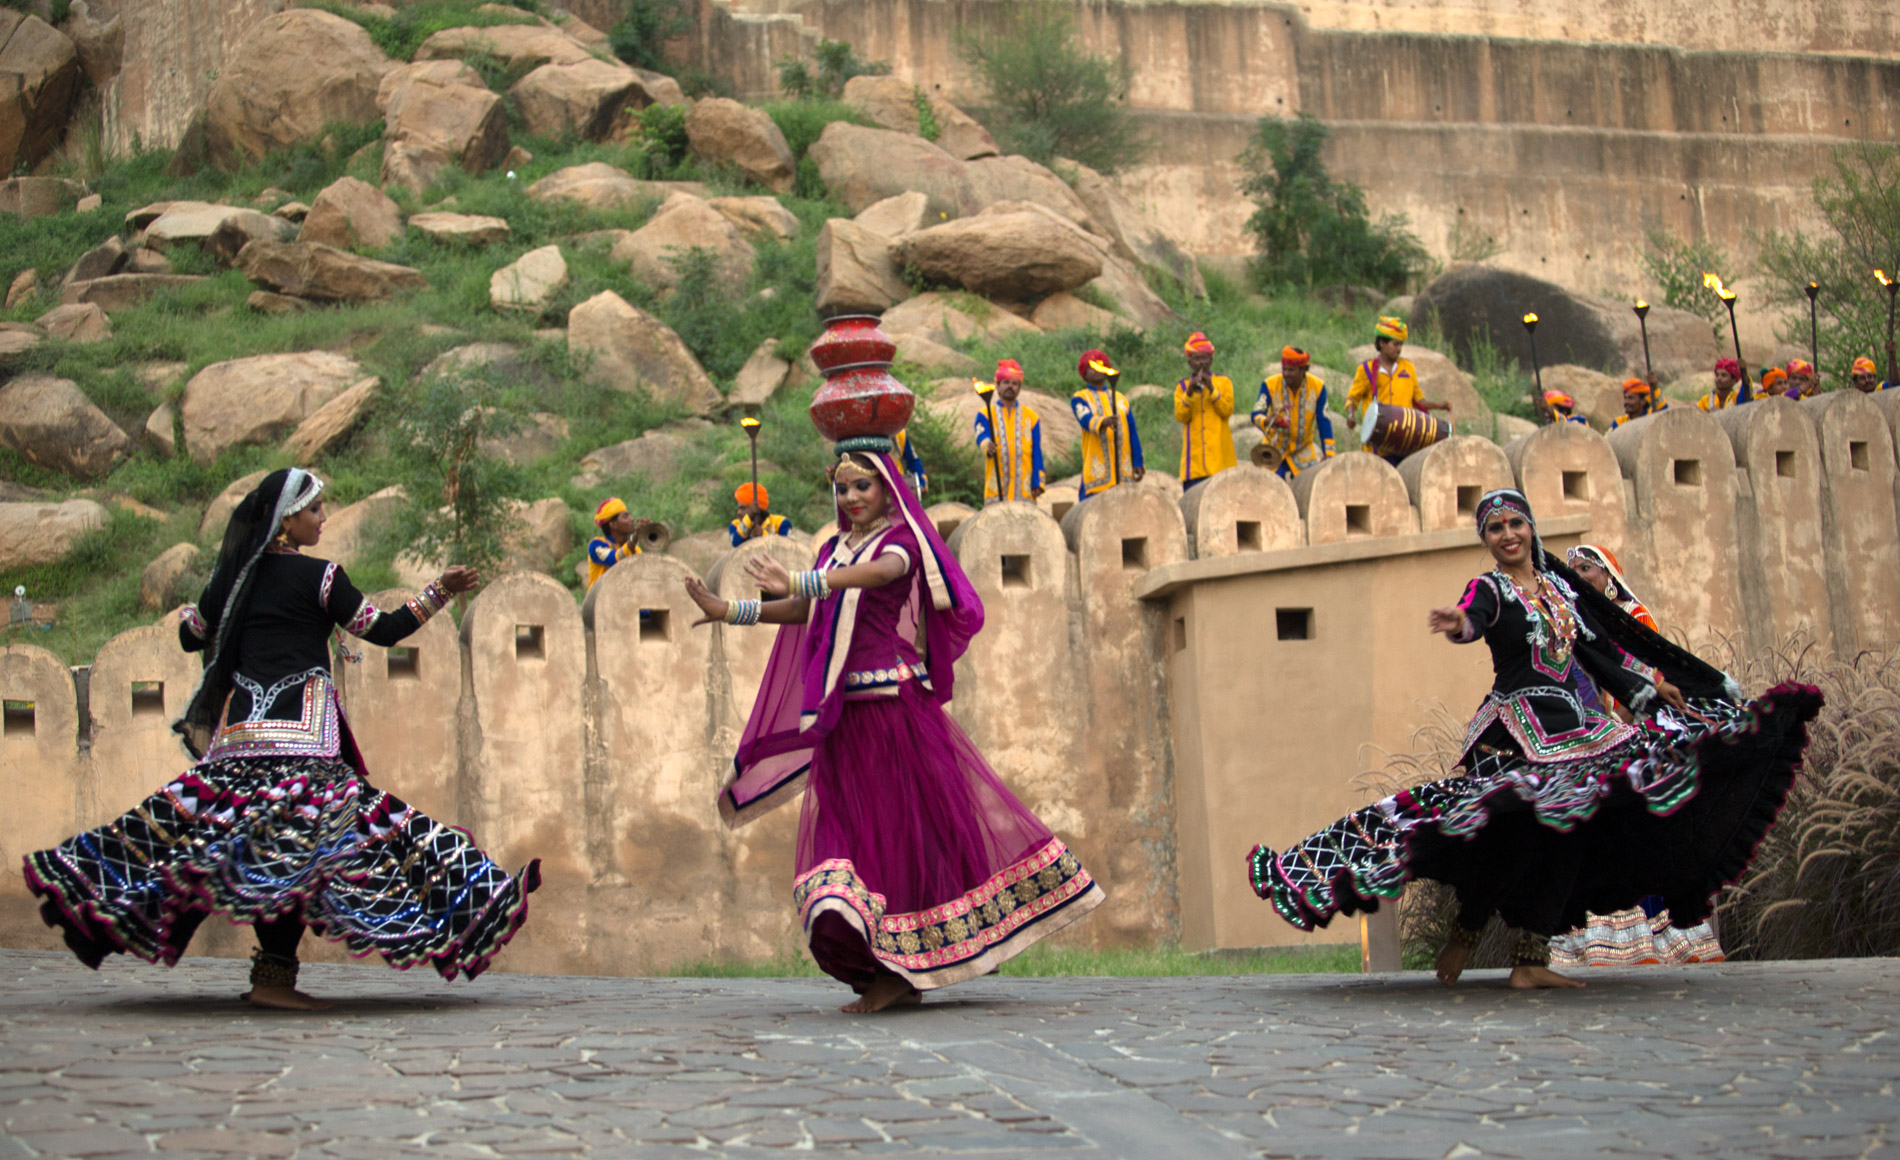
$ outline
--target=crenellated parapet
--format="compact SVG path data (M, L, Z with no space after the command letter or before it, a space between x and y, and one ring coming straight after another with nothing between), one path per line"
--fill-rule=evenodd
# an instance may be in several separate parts
M1553 552L1585 540L1610 545L1665 630L1725 661L1724 640L1741 651L1771 649L1795 632L1836 653L1889 645L1900 622L1900 531L1896 531L1895 399L1836 394L1802 403L1771 399L1715 416L1681 406L1601 436L1576 424L1540 429L1505 448L1460 437L1391 465L1363 453L1339 456L1289 482L1246 464L1186 493L1158 476L1067 508L1060 521L1037 504L931 509L985 604L986 624L957 668L953 716L1020 797L1080 853L1110 894L1098 917L1062 937L1113 946L1176 938L1196 948L1301 941L1245 888L1241 855L1254 842L1291 840L1365 800L1358 774L1426 743L1421 727L1457 730L1491 680L1488 656L1427 633L1426 612L1455 601L1487 561L1470 523L1480 493L1510 483L1528 493ZM714 802L773 649L772 629L703 625L683 586L693 570L667 555L639 555L614 568L581 602L548 576L515 572L492 581L455 620L441 615L396 649L351 642L358 659L337 662L340 689L374 782L446 823L466 827L504 865L543 858L545 884L527 930L498 962L500 969L625 974L708 960L767 960L799 951L787 896L799 826L794 805L736 832L721 824ZM200 671L169 627L144 627L114 638L81 670L30 644L0 648L0 792L12 807L0 838L0 943L53 947L16 870L21 854L110 819L188 765L169 730ZM775 536L724 555L704 578L723 597L755 595L745 564L760 554L803 568L814 548ZM242 954L249 936L214 923L202 930L195 953Z

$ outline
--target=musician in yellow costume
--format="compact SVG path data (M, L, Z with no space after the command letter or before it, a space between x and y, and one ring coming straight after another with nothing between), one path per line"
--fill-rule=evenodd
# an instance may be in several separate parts
M1612 422L1612 430L1634 420L1669 409L1670 401L1655 394L1653 386L1641 378L1630 377L1623 382L1623 394L1625 414L1615 417Z
M1216 473L1236 466L1236 455L1229 421L1234 408L1234 388L1228 377L1211 373L1215 348L1204 332L1191 333L1183 347L1191 375L1177 383L1174 393L1174 415L1183 428L1179 474L1184 488L1191 488Z
M1025 375L1017 360L1005 359L997 363L993 401L974 416L975 440L984 458L985 507L996 502L1033 501L1044 492L1044 469L1039 415L1019 400ZM1000 434L992 434L991 413Z
M769 491L762 485L755 485L748 480L737 488L733 496L741 514L728 523L728 536L733 548L741 547L746 540L766 536L787 536L792 529L791 521L785 515L769 513Z
M1112 384L1119 374L1104 351L1093 349L1084 352L1078 362L1078 370L1086 385L1071 397L1071 409L1082 430L1083 473L1078 497L1083 501L1121 483L1143 479L1145 472L1141 443L1127 400Z
M587 585L590 589L610 568L629 555L642 553L636 539L650 524L650 520L634 518L621 498L609 497L598 506L593 519L601 535L589 541L587 548L588 568Z
M1263 444L1283 456L1276 472L1283 478L1293 477L1336 454L1325 385L1319 377L1310 373L1310 354L1290 345L1282 350L1281 372L1265 379L1251 413L1253 425L1263 433Z
M1414 364L1401 356L1410 331L1403 321L1394 317L1380 317L1375 328L1375 357L1359 365L1349 389L1347 404L1347 420L1356 425L1367 406L1374 404L1412 408L1420 411L1451 410L1450 403L1429 400L1422 392ZM1396 465L1400 457L1387 456L1388 461Z

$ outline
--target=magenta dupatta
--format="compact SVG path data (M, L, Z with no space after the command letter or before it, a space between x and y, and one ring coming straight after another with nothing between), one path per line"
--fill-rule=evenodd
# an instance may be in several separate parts
M841 669L851 641L861 589L843 589L814 604L807 623L781 626L754 706L735 756L733 777L719 795L720 812L729 827L743 826L797 794L803 787L814 749L836 724L843 707ZM929 692L941 704L952 700L955 664L983 624L983 607L976 592L888 453L872 455L885 487L922 550L916 571L897 583L910 583L911 591L899 619L900 631L921 621L930 673ZM821 545L814 567L824 568L838 540L836 535ZM842 508L837 515L839 528L849 526Z

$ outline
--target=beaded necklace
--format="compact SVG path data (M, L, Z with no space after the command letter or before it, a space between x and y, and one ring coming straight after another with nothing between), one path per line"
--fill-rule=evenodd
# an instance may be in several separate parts
M1560 662L1569 656L1579 632L1579 624L1573 605L1558 592L1547 573L1538 572L1536 576L1535 593L1527 593L1514 577L1504 574L1516 591L1523 606L1548 632L1550 646L1548 651L1552 658Z

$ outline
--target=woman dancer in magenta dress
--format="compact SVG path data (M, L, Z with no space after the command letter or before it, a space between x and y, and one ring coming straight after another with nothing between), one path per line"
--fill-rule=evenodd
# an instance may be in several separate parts
M824 971L851 986L861 997L842 1009L859 1014L918 999L919 993L981 975L1101 904L1105 895L1065 845L1012 795L943 707L951 698L954 665L983 623L982 603L890 457L888 440L866 437L841 443L878 449L845 452L831 472L841 532L823 544L812 570L792 574L768 557L755 557L747 572L773 600L727 602L693 579L686 587L709 623L782 625L735 763L735 776L719 799L729 825L744 824L804 789L793 893L813 956ZM927 660L912 643L921 635Z

